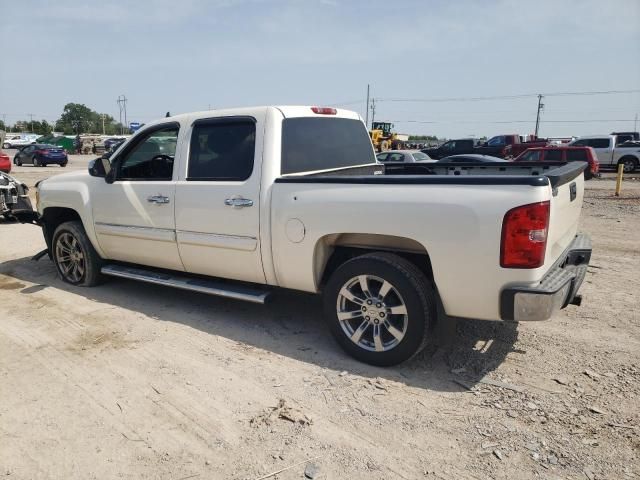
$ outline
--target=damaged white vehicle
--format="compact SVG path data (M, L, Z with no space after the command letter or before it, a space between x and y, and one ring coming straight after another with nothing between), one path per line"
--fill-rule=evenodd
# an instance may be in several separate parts
M7 219L19 219L25 213L29 220L33 215L31 202L28 196L28 188L27 186L8 174L0 172L0 215Z

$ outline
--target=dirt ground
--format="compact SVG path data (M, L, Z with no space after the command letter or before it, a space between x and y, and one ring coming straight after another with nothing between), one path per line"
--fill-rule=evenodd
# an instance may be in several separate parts
M73 288L59 281L50 260L31 261L30 257L45 247L37 227L0 221L0 475L10 479L298 479L306 477L320 479L526 479L630 479L640 477L640 273L640 181L626 180L621 198L614 198L612 178L588 182L580 229L591 234L595 252L583 287L584 303L559 312L551 321L518 325L472 321L458 322L456 339L399 367L381 369L359 363L344 355L323 325L319 298L299 293L281 293L266 307L115 279L93 289ZM61 169L20 167L13 174L30 184ZM74 158L68 168L85 168L87 158Z

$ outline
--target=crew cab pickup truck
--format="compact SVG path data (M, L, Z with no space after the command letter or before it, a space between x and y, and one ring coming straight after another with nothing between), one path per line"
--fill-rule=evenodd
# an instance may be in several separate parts
M629 141L630 135L625 135L620 137L617 135L594 135L590 136L582 136L570 143L569 146L585 146L592 147L597 155L600 166L616 166L622 164L625 173L630 173L635 171L640 165L640 142Z
M393 365L411 357L433 339L433 326L450 317L505 321L548 320L556 310L580 302L579 290L592 252L588 236L576 235L583 197L583 163L474 165L440 163L385 165L377 163L365 124L357 113L335 108L290 106L231 109L173 116L145 125L109 158L95 159L87 170L50 177L37 185L37 221L42 227L48 250L62 280L77 286L94 286L106 275L263 303L275 287L322 294L327 326L344 349L359 360L378 365Z

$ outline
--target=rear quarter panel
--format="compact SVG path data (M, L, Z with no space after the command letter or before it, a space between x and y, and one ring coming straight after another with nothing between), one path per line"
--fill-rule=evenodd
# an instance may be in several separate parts
M327 235L345 233L383 234L404 237L417 241L430 256L435 282L447 315L492 320L499 319L499 293L505 286L513 284L536 285L553 262L536 269L503 269L499 264L502 221L505 213L515 206L551 199L551 187L471 185L411 185L315 184L275 183L272 188L271 226L273 263L278 286L313 292L318 291L325 259L318 259L318 247ZM297 243L287 236L287 225L293 220L304 224L304 238ZM565 241L566 233L558 230L554 235L550 253L558 250ZM561 205L551 213L559 218L571 214Z

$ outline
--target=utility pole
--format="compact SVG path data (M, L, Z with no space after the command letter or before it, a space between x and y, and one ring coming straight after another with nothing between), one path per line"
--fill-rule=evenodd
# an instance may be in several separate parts
M376 110L375 103L375 98L372 98L371 100L371 104L372 120L371 119L372 126L375 121L375 108Z
M32 134L33 132L33 116L35 115L31 114L27 114L30 116L30 130Z
M120 111L119 121L121 125L121 134L125 134L125 127L127 124L127 114L126 107L127 99L125 94L118 96L117 102L119 106L119 113ZM124 116L124 124L123 121L123 114Z
M632 131L636 132L638 131L637 129L638 117L638 113L635 114L634 123L634 130Z
M103 135L105 135L105 114L101 114L102 124Z
M370 91L370 86L371 85L367 84L366 107L366 119L365 123L367 127L368 129L369 127L369 111Z
M538 97L537 117L536 120L535 133L536 139L538 136L540 119L540 115L541 111L544 107L544 105L542 102L543 95L539 94Z

